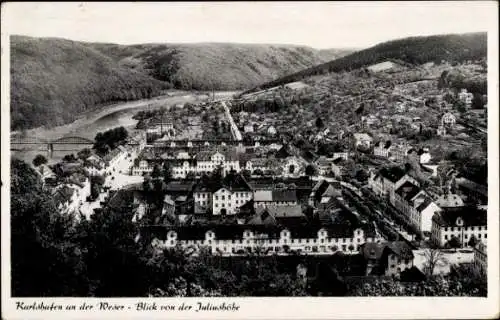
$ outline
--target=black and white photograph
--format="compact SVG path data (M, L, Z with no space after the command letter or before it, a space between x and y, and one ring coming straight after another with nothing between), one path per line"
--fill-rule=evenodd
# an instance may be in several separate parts
M43 304L23 302L23 298L139 298L132 310L155 310L157 302L170 298L211 298L192 305L198 311L236 311L232 298L267 298L266 305L255 302L254 308L269 308L274 298L327 298L343 298L350 303L361 297L445 297L478 298L484 302L498 298L498 131L498 115L498 73L498 56L497 3L493 2L279 2L65 3L6 3L2 9L2 96L2 235L2 291L15 300L14 311L44 310Z

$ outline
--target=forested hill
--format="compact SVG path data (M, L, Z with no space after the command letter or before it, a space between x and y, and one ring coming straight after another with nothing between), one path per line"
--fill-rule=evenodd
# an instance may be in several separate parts
M23 36L11 36L11 124L12 130L26 129L41 126L53 126L71 122L83 112L98 108L104 104L151 97L161 94L162 90L173 86L179 89L194 90L228 90L247 89L273 79L338 57L351 52L344 50L318 50L301 46L209 43L195 44L159 44L125 45L87 43L55 38L35 38Z
M210 90L232 90L247 89L272 79L340 57L353 51L336 49L318 50L304 46L255 44L206 43L190 44L160 44L124 45L91 43L90 46L111 57L122 65L148 74L159 80L170 82L177 88L181 89Z
M468 33L466 34L441 35L431 36L406 38L382 43L368 49L357 51L353 53L326 63L321 64L262 84L248 92L269 88L300 80L310 76L324 74L331 72L338 72L351 70L365 67L388 60L399 60L411 64L422 64L428 62L432 62L439 63L443 60L450 62L459 62L486 58L487 54L487 33Z
M12 130L25 129L44 125L49 126L59 125L73 121L77 115L107 103L145 98L160 94L162 89L166 88L167 84L152 78L144 74L119 65L116 61L89 47L77 42L61 39L45 38L41 39L21 36L11 36L11 89L11 122Z

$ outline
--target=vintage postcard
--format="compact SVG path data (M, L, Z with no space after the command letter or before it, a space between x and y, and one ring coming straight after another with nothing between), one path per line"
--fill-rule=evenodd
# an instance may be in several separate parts
M54 3L2 3L1 153L2 253L2 319L288 319L495 318L499 317L498 3L492 1L364 2L276 2Z

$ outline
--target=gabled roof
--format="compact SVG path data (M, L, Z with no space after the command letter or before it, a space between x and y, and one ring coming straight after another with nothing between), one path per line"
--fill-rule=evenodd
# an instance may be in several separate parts
M457 220L460 217L463 221L463 226L487 226L487 211L476 207L467 206L469 207L448 208L444 208L433 216L433 221L435 221L442 227L452 226L456 226Z
M418 206L417 206L416 210L419 212L421 212L427 208L433 202L432 198L426 196L424 199L424 201Z
M256 190L254 193L254 201L257 202L271 202L273 199L273 194L271 190Z
M411 247L405 242L403 241L393 241L395 242L391 242L387 243L387 249L389 250L398 256L403 259L413 259L414 257Z
M385 178L394 183L398 181L406 175L408 171L406 169L399 167L395 166L397 167L382 168L379 172L380 175Z
M401 185L395 192L408 202L420 192L420 188L414 184L408 181L407 181Z
M283 201L288 202L293 201L297 201L297 197L296 192L295 190L273 190L272 193L272 200L275 201Z
M267 212L275 218L284 218L301 217L305 217L305 216L302 211L302 209L300 205L288 205L282 206L268 205L268 206L264 208L260 208L260 207L256 209L256 212L259 213Z

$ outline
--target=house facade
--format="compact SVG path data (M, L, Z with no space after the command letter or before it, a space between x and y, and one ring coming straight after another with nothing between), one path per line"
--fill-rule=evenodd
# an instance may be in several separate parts
M444 208L433 216L432 222L431 241L436 245L440 247L446 247L451 239L455 238L461 247L468 247L472 237L487 244L487 215L486 210L475 207L461 207L459 208Z
M360 246L367 242L374 242L378 240L367 233L361 228L356 229L324 227L320 228L315 231L306 230L290 227L276 227L271 230L263 229L259 226L241 225L230 225L226 226L207 226L202 230L192 230L195 228L169 228L159 237L152 238L152 246L158 249L173 248L178 245L192 249L195 253L206 247L211 253L226 256L244 255L250 252L258 251L270 255L274 254L287 255L293 252L302 252L311 255L331 255L338 251L347 254L357 254Z

